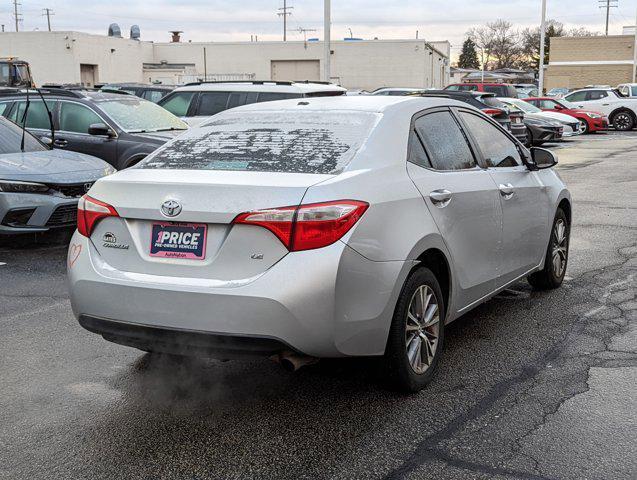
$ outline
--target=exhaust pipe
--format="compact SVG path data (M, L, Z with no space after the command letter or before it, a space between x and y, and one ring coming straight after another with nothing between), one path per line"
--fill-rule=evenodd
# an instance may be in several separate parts
M283 368L289 371L296 371L305 366L312 365L319 362L319 358L313 357L290 351L285 351L271 357L270 358L275 362L280 364Z

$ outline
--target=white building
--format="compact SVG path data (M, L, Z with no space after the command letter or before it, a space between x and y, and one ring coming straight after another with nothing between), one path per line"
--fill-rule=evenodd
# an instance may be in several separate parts
M225 80L240 79L279 80L322 80L323 42L316 41L260 42L189 42L159 43L96 35L70 32L0 32L0 56L16 56L29 62L36 83L82 83L86 85L114 82L146 82L181 83L202 78ZM449 83L449 42L430 42L415 40L384 40L332 41L331 80L349 88L373 89L384 86L413 87L443 87Z

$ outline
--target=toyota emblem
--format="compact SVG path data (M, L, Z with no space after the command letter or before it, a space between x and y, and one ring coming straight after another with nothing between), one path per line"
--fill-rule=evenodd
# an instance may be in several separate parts
M181 213L182 207L180 203L174 200L166 200L161 207L161 213L167 217L175 217Z

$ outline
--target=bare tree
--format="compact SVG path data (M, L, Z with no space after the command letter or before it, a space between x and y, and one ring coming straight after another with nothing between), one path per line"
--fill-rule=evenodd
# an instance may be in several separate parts
M487 67L491 69L513 68L516 67L522 55L521 40L521 36L520 32L514 29L511 23L502 19L488 23L484 26L471 29L467 34L485 54L485 62Z

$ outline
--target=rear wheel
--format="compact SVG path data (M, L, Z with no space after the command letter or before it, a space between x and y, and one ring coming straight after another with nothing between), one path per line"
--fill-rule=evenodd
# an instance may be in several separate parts
M568 257L570 234L570 226L564 211L560 208L556 213L548 246L545 259L545 264L543 270L532 274L527 278L530 284L535 288L540 290L553 289L558 287L562 284L565 274L568 261Z
M445 310L441 289L438 280L428 268L420 268L412 273L405 283L397 303L389 335L385 357L388 379L395 388L407 392L417 392L426 386L435 374L443 347Z
M633 129L635 125L635 122L632 114L626 111L621 111L612 115L611 122L615 130L622 131L629 131Z
M580 119L579 121L580 127L579 125L579 130L580 134L585 134L589 133L590 129L590 127L587 121L583 119Z

